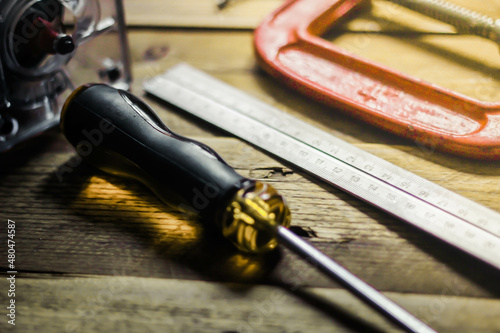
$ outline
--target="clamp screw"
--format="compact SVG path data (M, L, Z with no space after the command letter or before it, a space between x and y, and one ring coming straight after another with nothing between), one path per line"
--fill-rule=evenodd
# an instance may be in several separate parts
M454 26L458 32L474 35L489 39L500 45L500 19L495 19L460 6L443 0L388 0L394 3Z

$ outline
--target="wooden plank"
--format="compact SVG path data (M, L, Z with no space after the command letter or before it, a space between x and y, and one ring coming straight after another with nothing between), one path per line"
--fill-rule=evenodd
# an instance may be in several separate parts
M263 18L286 2L286 0L230 0L224 9L218 9L216 0L192 0L176 1L154 0L143 1L139 0L124 0L125 11L128 26L155 27L221 28L232 29L255 29ZM372 0L374 10L361 14L359 18L342 28L357 31L401 31L401 24L406 27L405 30L421 32L455 33L454 29L447 25L384 0ZM450 2L495 18L499 16L500 0L489 0L487 7L482 0L447 0ZM315 5L313 0L310 5Z
M270 13L284 3L284 0L233 0L223 9L218 8L216 0L192 0L176 1L154 0L143 1L137 0L125 0L124 2L127 24L131 26L185 27L194 28L219 28L242 29L254 29L266 15Z
M286 250L259 257L242 255L223 240L213 228L200 225L198 221L162 204L146 189L136 183L101 174L88 167L74 164L74 155L68 147L60 144L58 153L53 146L48 152L37 152L28 158L24 152L2 161L0 183L0 220L14 219L17 223L18 269L24 271L114 275L118 272L132 276L279 283L288 272L294 272L294 281L309 286L335 286ZM401 222L333 188L312 181L302 173L285 171L288 167L235 139L219 138L199 138L217 151L242 174L272 183L288 199L294 218L294 225L311 232L310 240L323 251L381 290L439 294L451 283L468 296L494 297L500 294L499 272L455 250ZM439 157L438 153L427 155L417 148L389 147L373 143L358 146L499 211L500 193L498 163L479 165L472 161ZM6 223L1 223L0 234L5 234ZM0 251L6 246L1 242Z
M30 274L20 274L16 282L16 330L24 333L36 332L50 328L50 332L165 332L260 332L264 333L287 332L400 332L397 328L345 291L337 289L298 288L212 283L204 282L116 276L112 277L37 277ZM438 295L422 295L390 293L386 295L440 332L496 332L500 324L500 304L492 300L458 297L451 291ZM0 323L0 329L5 332L9 326L4 318ZM6 296L2 292L0 302L5 305ZM0 285L4 290L6 285L2 277Z

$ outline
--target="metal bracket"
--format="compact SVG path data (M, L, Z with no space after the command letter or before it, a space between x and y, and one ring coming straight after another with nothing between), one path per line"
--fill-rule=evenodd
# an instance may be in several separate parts
M500 103L483 102L431 84L354 55L319 37L327 31L337 22L361 7L371 5L369 0L291 0L265 19L256 30L254 36L254 45L259 63L271 75L284 81L287 85L316 100L339 109L349 112L354 116L374 125L422 144L447 152L474 158L487 159L500 159Z

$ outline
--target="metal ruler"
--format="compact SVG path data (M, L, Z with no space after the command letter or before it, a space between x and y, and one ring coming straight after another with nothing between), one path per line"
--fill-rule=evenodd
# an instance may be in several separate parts
M287 161L321 179L431 234L500 269L500 214L377 157L248 95L186 64L181 64L172 68L165 73L144 83L144 88L147 92L200 118L238 137Z

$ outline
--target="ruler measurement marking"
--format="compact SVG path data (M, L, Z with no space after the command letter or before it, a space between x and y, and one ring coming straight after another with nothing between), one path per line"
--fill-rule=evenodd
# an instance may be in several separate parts
M168 72L164 76L155 78L144 85L147 91L257 146L274 154L329 183L398 217L500 268L500 257L496 253L500 247L500 238L493 234L491 218L498 224L500 214L486 208L362 150L296 119L285 113L251 97L203 73L182 65ZM464 218L472 212L477 216L475 221ZM454 203L459 209L449 209L450 203Z

